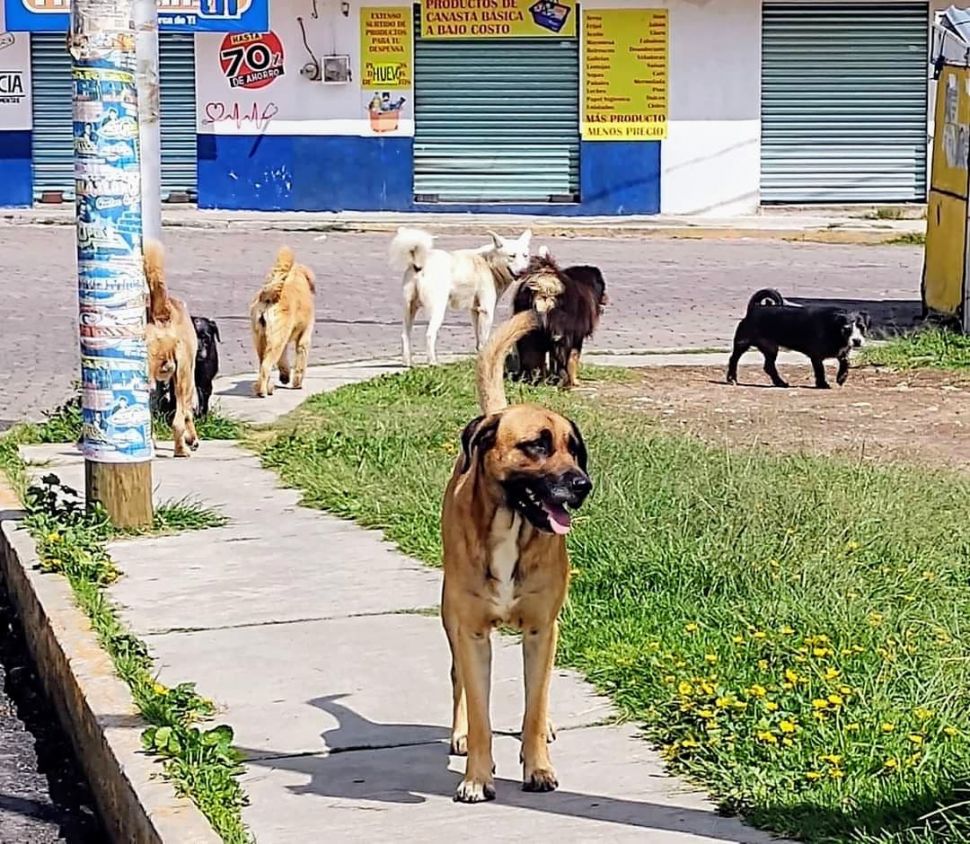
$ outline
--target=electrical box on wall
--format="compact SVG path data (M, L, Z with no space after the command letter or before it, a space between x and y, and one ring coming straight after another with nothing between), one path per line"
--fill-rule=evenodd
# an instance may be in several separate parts
M343 84L351 81L351 67L349 55L331 55L322 57L321 64L323 69L322 80L323 84Z

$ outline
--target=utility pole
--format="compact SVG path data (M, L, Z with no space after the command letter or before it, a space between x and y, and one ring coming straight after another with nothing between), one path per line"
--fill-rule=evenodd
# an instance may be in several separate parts
M157 5L156 0L134 0L133 11L136 39L136 82L139 110L139 135L141 162L142 231L144 239L161 240L161 148L158 22Z
M153 520L151 470L153 452L145 330L146 320L146 285L142 263L142 209L138 107L132 0L72 0L68 46L72 57L79 320L82 380L82 450L85 457L86 496L89 506L101 503L117 527L149 526Z

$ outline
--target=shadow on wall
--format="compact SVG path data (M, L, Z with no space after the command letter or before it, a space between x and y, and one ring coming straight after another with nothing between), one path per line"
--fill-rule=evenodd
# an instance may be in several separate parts
M877 300L820 298L786 297L792 303L807 306L828 306L841 308L850 311L864 311L869 314L871 321L870 336L874 338L887 338L908 332L917 327L923 322L923 306L920 300Z

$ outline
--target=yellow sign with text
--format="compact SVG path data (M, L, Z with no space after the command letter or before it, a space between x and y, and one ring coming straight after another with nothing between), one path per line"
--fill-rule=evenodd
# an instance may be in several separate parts
M412 15L410 7L362 7L360 11L361 53L361 78L363 88L378 88L384 90L410 88L412 83Z
M583 59L584 75L581 135L584 140L595 141L626 140L660 140L667 136L668 76L668 14L666 9L636 9L590 10L583 10Z
M421 17L421 34L424 39L536 38L540 37L575 38L577 33L576 0L422 0Z

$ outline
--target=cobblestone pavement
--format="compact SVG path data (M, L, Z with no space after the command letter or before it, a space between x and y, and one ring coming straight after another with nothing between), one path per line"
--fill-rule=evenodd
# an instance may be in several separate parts
M749 294L762 285L778 286L786 296L894 302L876 309L878 316L903 313L907 318L918 309L921 251L909 246L846 246L754 240L573 239L536 239L535 244L548 243L561 263L595 263L604 270L612 303L591 349L726 347ZM329 362L399 353L400 341L400 275L387 267L387 234L251 233L168 229L165 238L169 254L169 287L187 301L192 313L217 318L222 332L222 372L246 372L253 364L246 311L250 297L262 281L278 245L287 241L318 274L317 325L311 362ZM0 377L0 424L36 415L66 398L78 369L73 229L69 227L5 227L0 235L6 310L0 348L5 367ZM472 335L468 315L451 313L439 339L440 352L469 350ZM447 247L482 244L482 238L442 237L438 243ZM414 329L418 361L424 351L424 323Z

